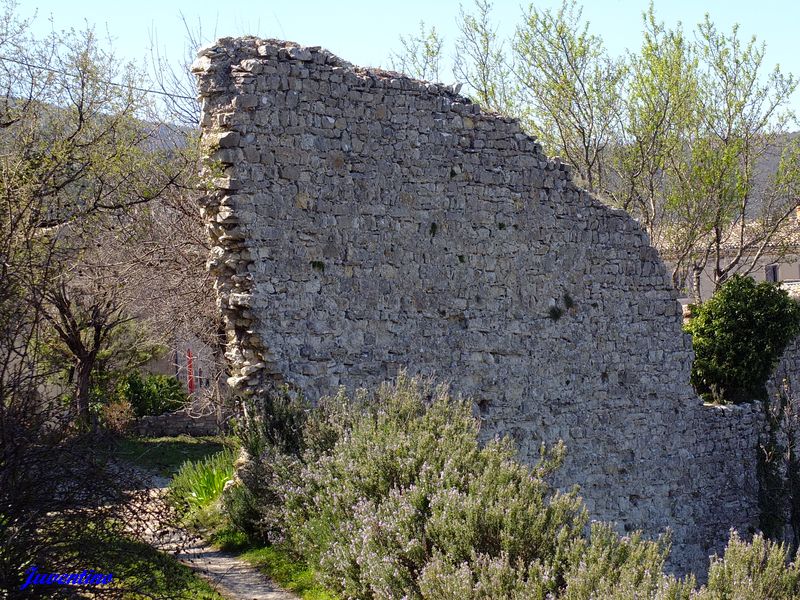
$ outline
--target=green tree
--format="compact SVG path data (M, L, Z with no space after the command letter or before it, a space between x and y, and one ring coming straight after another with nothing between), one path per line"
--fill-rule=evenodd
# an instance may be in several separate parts
M392 67L410 76L418 79L437 82L441 80L441 65L444 42L435 27L427 28L424 21L420 21L418 33L400 37L402 50L391 57Z
M622 94L626 68L624 61L609 58L600 38L589 33L589 22L583 22L581 9L574 0L565 0L557 10L541 10L530 5L517 29L513 45L517 76L521 86L521 93L528 104L522 114L526 128L540 139L548 153L559 156L572 165L582 184L592 191L603 191L607 185L607 154L610 147L620 139Z
M461 5L457 22L460 34L455 44L454 74L458 80L466 83L473 92L475 100L487 109L504 114L516 114L518 110L518 88L514 80L513 70L507 59L505 44L498 36L496 27L491 20L492 4L487 0L475 0L474 13L467 12Z
M800 178L800 164L794 143L787 144L788 125L794 121L794 115L787 105L798 84L794 76L783 74L777 66L769 73L764 72L765 45L756 43L755 36L745 43L740 39L737 25L727 34L721 33L708 16L697 28L697 53L700 58L699 98L700 114L694 129L684 135L684 151L679 154L671 174L674 184L669 200L673 207L671 225L674 234L666 245L675 257L676 267L689 275L694 300L701 301L699 275L709 267L715 290L734 273L746 275L755 270L766 252L780 255L786 250L783 237L800 199L795 192ZM783 144L785 149L777 168L769 168L768 156Z
M461 33L456 42L455 76L467 84L476 101L491 109L520 119L523 127L541 141L546 152L571 164L579 183L612 205L624 208L641 223L660 252L673 266L672 279L677 289L688 288L696 302L702 302L701 275L708 272L715 289L734 273L749 274L759 267L767 254L774 259L788 252L796 237L791 218L800 203L800 142L787 136L795 119L788 102L798 83L777 68L767 73L764 44L742 40L737 26L728 33L720 32L708 16L687 36L679 23L671 29L657 19L652 4L643 15L643 36L640 50L621 58L609 57L600 38L592 34L576 0L564 0L556 9L540 9L532 5L523 11L512 42L500 39L491 23L491 6L487 0L477 0L471 13L462 8L457 22ZM426 59L421 34L416 45L403 44L421 65Z
M788 296L787 292L770 283L757 283L750 277L734 275L706 302L694 308L694 313L685 330L692 335L695 358L692 369L691 381L698 393L709 401L724 403L763 400L766 396L766 383L786 347L800 332L800 306Z
M605 190L614 204L623 208L636 217L648 233L653 244L661 248L670 231L668 227L673 207L668 201L671 171L676 157L683 151L698 115L698 64L692 45L685 37L680 26L670 30L657 20L652 5L644 15L643 41L639 53L629 55L629 70L624 94L623 137L616 145L610 161L618 179Z

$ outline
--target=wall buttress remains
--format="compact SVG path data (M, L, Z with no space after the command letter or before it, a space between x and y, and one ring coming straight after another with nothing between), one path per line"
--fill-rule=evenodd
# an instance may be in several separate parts
M732 525L744 533L757 522L756 446L761 415L753 407L705 408L688 385L692 350L681 328L681 312L661 261L636 222L623 212L607 208L572 182L567 166L548 158L515 121L485 112L448 88L381 71L356 68L324 50L271 40L226 38L201 51L195 66L202 104L203 137L212 166L214 187L207 197L206 219L214 244L210 262L227 325L233 386L254 390L278 380L297 386L312 399L345 387L372 386L404 369L449 381L453 390L473 398L486 435L511 434L525 459L535 460L541 442L566 441L569 454L558 484L579 483L593 517L616 521L622 530L673 531L673 565L704 571L708 554L721 549Z

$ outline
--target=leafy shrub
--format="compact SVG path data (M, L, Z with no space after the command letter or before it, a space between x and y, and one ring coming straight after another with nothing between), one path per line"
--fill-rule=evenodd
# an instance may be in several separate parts
M249 485L245 484L241 478L240 471L236 470L231 485L224 489L221 499L223 510L234 531L239 532L249 540L260 542L269 542L269 537L261 533L259 508L262 504Z
M239 402L242 407L242 416L237 424L236 433L245 451L252 457L257 457L267 448L286 454L299 455L304 447L304 439L303 430L310 408L301 395L291 393L287 387L280 390L271 391L260 396L240 398Z
M756 535L751 543L746 543L733 531L723 557L714 557L711 563L707 585L696 598L700 600L710 600L719 598L787 600L800 598L800 555L787 565L788 552L785 546L765 540L761 535Z
M305 451L302 473L285 490L285 520L289 542L322 574L325 583L343 596L357 598L541 598L582 582L581 558L594 549L605 562L584 589L602 582L611 590L621 579L639 584L653 578L658 586L666 549L661 545L635 538L623 542L609 529L594 528L590 543L583 537L588 515L575 491L565 494L554 491L546 481L563 457L563 446L544 452L535 468L518 463L510 440L495 440L482 447L478 441L478 425L467 402L452 399L443 387L433 388L401 375L393 386L383 386L370 401L349 402L342 394L307 422L314 429L319 444L320 452Z
M291 394L286 387L260 396L240 399L242 414L235 428L243 451L233 484L227 489L223 497L224 508L232 524L253 539L265 542L276 542L283 539L283 488L299 475L300 466L299 457L305 447L306 438L313 438L305 431L310 409L301 396Z
M705 400L719 402L742 402L766 398L765 385L787 345L800 333L800 307L789 297L787 292L768 282L756 284L752 278L734 275L705 304L694 308L695 315L686 326L686 331L691 334L696 357L692 369L691 382Z
M169 497L173 505L183 514L188 514L208 506L220 497L226 484L233 476L233 466L234 458L233 451L229 448L197 462L186 462L172 480L169 489Z
M284 541L286 529L283 510L285 490L287 486L296 485L301 472L301 464L298 458L266 449L257 457L248 457L238 469L232 484L225 491L222 498L224 509L231 523L255 541L278 543Z
M127 375L118 385L116 391L117 400L127 401L133 409L134 414L138 417L149 415L158 415L175 410L183 406L187 399L187 395L180 381L173 376L150 374L143 377L140 373L134 372Z
M561 445L543 453L536 467L520 465L509 440L495 440L482 447L478 442L478 426L467 403L450 398L447 391L401 375L393 385L385 385L372 398L362 394L350 401L343 392L305 412L300 437L293 437L303 452L286 454L265 441L259 458L244 461L238 484L225 492L226 506L246 506L254 525L271 542L282 541L280 552L290 549L312 568L329 588L348 598L401 598L426 600L567 599L572 600L649 598L655 600L737 598L758 600L798 598L798 562L785 566L786 550L757 536L751 545L740 540L734 532L724 557L713 562L708 585L697 590L693 576L680 580L664 574L669 540L647 541L637 534L621 538L609 524L593 523L586 535L587 514L575 491L563 494L553 490L546 481L563 457ZM261 427L278 421L260 420Z
M102 405L100 409L101 419L102 424L108 430L120 434L124 434L128 429L135 416L130 403L126 400L115 400L107 404Z

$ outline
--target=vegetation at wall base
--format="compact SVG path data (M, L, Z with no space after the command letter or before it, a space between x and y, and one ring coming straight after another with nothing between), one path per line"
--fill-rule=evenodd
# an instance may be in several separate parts
M156 471L161 475L170 477L179 471L180 467L188 461L196 461L204 459L223 450L227 444L232 444L227 438L213 437L196 437L185 435L174 437L151 438L121 437L115 439L114 455L126 461L146 469Z
M723 557L712 556L709 572L708 582L697 597L701 599L733 598L766 600L771 599L783 599L787 600L800 597L800 555L795 555L793 561L789 562L789 554L785 545L770 542L761 535L755 535L750 543L743 541L736 532L731 532L731 536Z
M254 553L276 561L282 552L297 569L296 555L337 595L350 598L487 599L516 598L607 598L706 599L735 596L745 580L749 598L794 598L800 595L797 561L788 564L788 549L757 536L750 544L733 535L726 554L712 562L709 583L697 590L694 578L677 579L664 574L670 540L647 541L638 534L622 537L607 524L593 522L586 536L587 515L576 493L561 494L552 489L546 481L560 462L562 448L543 451L541 461L533 468L517 464L513 447L507 440L496 440L482 447L477 440L477 424L467 403L451 398L445 389L402 375L392 384L383 386L375 394L325 399L304 415L302 452L287 455L265 445L261 458L250 456L241 464L234 484L225 491L223 504L234 527L270 546ZM279 422L251 418L243 427L279 427ZM218 539L240 545L244 537L227 530ZM261 439L281 436L273 431L261 433Z
M233 476L234 453L230 448L196 462L185 462L172 480L168 491L170 500L180 513L187 516L202 510L218 500L222 493L225 485Z
M303 412L302 451L285 455L265 444L262 462L239 459L237 476L218 502L219 485L204 501L190 525L199 528L214 545L238 555L305 600L332 600L337 598L498 599L537 598L570 599L647 597L657 600L710 600L724 597L787 600L800 597L800 562L783 546L756 535L749 543L733 532L724 556L712 558L707 585L697 588L693 576L680 579L664 574L670 540L647 541L637 533L622 537L608 524L592 523L586 536L586 513L575 493L559 494L546 483L559 461L561 449L543 452L541 462L533 468L518 464L508 441L495 441L482 448L477 442L477 427L467 403L451 398L445 389L403 375L371 396L362 391L354 400L341 395L321 401L313 410L278 395L263 406L278 402ZM184 482L173 486L184 498L198 479L184 475L230 466L233 454L228 450L183 468ZM294 436L298 415L289 415L289 433L280 433L280 419L260 419L251 411L248 427L270 427L259 439L285 440L284 435ZM246 488L252 511L243 522L229 501Z
M685 329L691 336L696 357L692 367L691 381L698 393L707 401L721 403L737 403L766 399L766 383L786 347L800 332L800 306L788 296L787 292L768 282L756 283L752 278L734 275L704 304L692 308L693 315Z
M255 543L242 531L231 526L229 518L221 510L219 500L225 486L232 476L235 450L231 446L215 454L185 462L173 477L169 487L168 498L171 503L183 516L183 524L207 538L211 543L225 551L235 552L239 557L260 570L282 587L297 594L304 600L336 600L335 596L320 585L313 570L288 550L277 546L265 546Z

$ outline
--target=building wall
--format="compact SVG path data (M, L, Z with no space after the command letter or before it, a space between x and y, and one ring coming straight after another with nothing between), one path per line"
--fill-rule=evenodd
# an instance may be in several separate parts
M169 350L163 357L149 362L145 367L147 371L160 374L174 376L182 383L188 394L195 395L201 395L214 386L220 374L214 359L213 350L197 336L185 331L180 331L173 338Z
M204 212L214 246L210 262L229 336L230 383L239 390L257 391L277 381L289 382L313 399L345 387L373 386L403 369L449 381L454 391L473 398L484 436L512 435L524 460L535 461L541 444L565 440L569 454L556 484L578 483L593 517L617 522L621 530L673 531L673 564L678 570L706 568L708 554L723 547L730 525L746 532L757 521L756 448L761 416L753 407L715 408L704 406L688 384L692 353L689 339L682 333L680 308L662 262L636 223L625 212L609 209L573 183L566 165L548 158L515 121L486 113L450 89L385 72L354 67L324 50L268 40L226 38L201 51L195 66L202 105L203 138L211 187Z
M767 280L766 268L771 265L777 265L777 282L800 282L800 257L793 254L781 256L766 254L758 260L754 269L748 275L759 282ZM700 288L703 301L708 299L714 294L713 272L713 266L709 265L700 276ZM692 301L689 295L689 282L687 282L681 300L686 305ZM667 267L671 273L672 266L667 259ZM744 265L749 265L749 262L745 261Z

